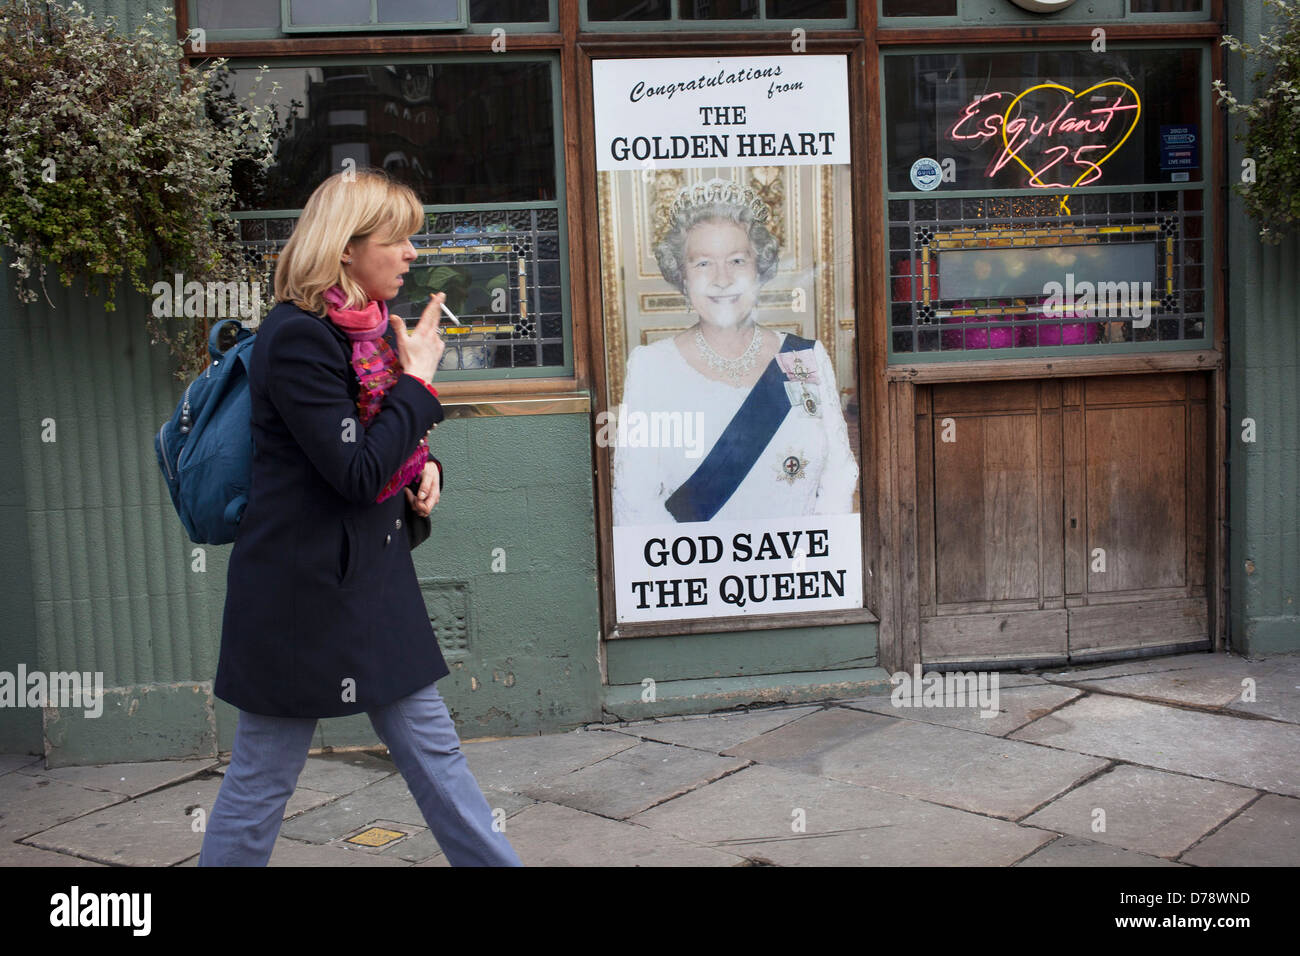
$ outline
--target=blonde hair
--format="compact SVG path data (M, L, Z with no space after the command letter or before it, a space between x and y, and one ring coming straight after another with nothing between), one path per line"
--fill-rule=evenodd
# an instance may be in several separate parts
M322 182L310 196L289 239L278 256L274 280L275 301L290 302L315 315L325 315L324 292L338 284L347 296L347 308L362 309L369 299L364 290L344 272L342 260L345 247L353 240L368 239L386 243L402 240L423 229L426 214L412 189L393 180L382 170L362 169L334 174Z

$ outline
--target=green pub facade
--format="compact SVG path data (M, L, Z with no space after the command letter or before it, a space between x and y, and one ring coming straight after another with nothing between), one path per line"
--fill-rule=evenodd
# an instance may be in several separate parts
M414 565L452 674L439 683L464 739L558 731L590 722L867 694L901 669L1014 669L1175 652L1273 653L1300 650L1300 331L1300 245L1263 246L1230 190L1244 160L1210 83L1248 92L1252 71L1219 48L1224 33L1252 39L1269 25L1256 0L340 0L180 0L175 13L194 60L226 56L229 89L242 95L265 64L282 121L275 166L245 189L238 215L245 245L270 282L276 257L314 185L340 168L380 166L417 190L428 216L398 313L412 318L427 291L444 290L456 315L437 383L449 419L430 437L449 483ZM236 712L212 696L229 547L194 546L177 521L153 456L153 437L180 397L170 358L143 331L149 298L121 291L114 309L56 285L37 305L20 305L7 274L2 322L10 351L0 383L3 672L103 674L96 708L0 706L0 750L45 754L50 766L212 754L231 747ZM320 722L318 747L377 745L365 716ZM131 29L147 8L135 0L98 0L89 7Z

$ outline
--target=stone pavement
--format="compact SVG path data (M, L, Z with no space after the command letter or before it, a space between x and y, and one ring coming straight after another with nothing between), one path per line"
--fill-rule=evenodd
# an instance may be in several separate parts
M470 766L525 865L702 866L777 865L1219 866L1300 865L1300 655L1250 661L1228 655L1190 654L1046 673L1000 675L997 713L984 718L972 707L895 706L889 695L712 715L596 725L568 733L463 743ZM215 758L45 770L37 756L0 756L0 866L195 865L202 837L199 824L216 796L225 764ZM447 866L395 767L385 756L354 752L310 757L288 808L271 866Z

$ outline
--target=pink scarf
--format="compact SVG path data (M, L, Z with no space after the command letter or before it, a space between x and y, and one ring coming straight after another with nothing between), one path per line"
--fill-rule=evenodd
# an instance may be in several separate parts
M366 428L380 410L384 395L400 377L401 367L397 356L382 336L390 324L385 303L371 299L362 310L347 309L345 292L337 285L324 292L328 315L332 322L346 333L353 345L351 362L360 384L358 405L362 426ZM395 494L421 474L428 459L428 446L422 438L415 451L390 479L376 499L380 503Z

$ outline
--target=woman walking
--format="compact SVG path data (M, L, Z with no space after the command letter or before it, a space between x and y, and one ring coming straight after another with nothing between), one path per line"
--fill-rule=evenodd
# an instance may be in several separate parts
M406 505L423 518L441 494L442 468L429 454L425 436L444 416L431 383L444 348L438 329L441 295L432 299L412 332L386 310L416 254L408 237L423 228L424 214L415 193L379 172L359 171L330 177L314 191L276 265L275 306L260 326L250 368L254 461L249 499L231 555L215 694L241 711L229 766L209 819L198 865L266 865L308 751L318 718L367 712L451 865L520 865L459 750L459 738L434 682L448 674L415 577L404 519Z

